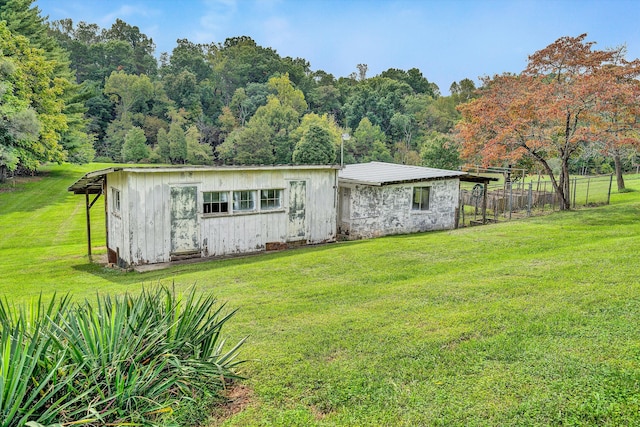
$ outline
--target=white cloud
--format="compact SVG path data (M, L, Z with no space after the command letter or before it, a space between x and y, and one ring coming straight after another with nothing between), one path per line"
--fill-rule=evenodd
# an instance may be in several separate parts
M205 10L199 20L201 29L195 30L193 36L196 43L208 43L213 41L230 25L237 10L237 0L203 0Z
M272 17L264 21L262 25L265 37L265 41L267 45L273 47L282 46L291 41L293 35L288 20L282 17Z
M138 15L145 16L147 7L136 7L129 5L122 5L121 7L114 11L102 17L99 24L104 27L108 27L112 23L118 18L126 21L126 17L127 18Z

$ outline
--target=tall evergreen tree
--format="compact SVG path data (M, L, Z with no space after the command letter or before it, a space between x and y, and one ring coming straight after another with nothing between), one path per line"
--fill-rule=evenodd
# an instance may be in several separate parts
M122 150L122 159L126 162L139 162L144 159L148 159L150 154L150 149L146 144L147 140L142 129L138 127L134 127L127 132Z
M167 132L164 128L159 128L157 135L157 142L156 151L160 162L165 163L170 163L170 143Z
M187 158L187 142L185 133L179 123L175 121L171 125L167 136L168 136L170 152L170 159L172 164L184 164Z

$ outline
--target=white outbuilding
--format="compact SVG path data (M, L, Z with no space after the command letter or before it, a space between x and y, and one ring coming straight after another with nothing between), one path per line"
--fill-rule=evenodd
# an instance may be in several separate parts
M493 178L473 177L464 172L378 162L340 166L324 165L210 167L206 166L128 167L115 167L89 172L69 187L69 191L86 196L88 254L92 251L90 209L101 195L105 200L106 243L108 262L123 267L162 263L188 258L207 258L252 253L295 246L333 242L339 239L362 239L394 234L403 234L456 228L457 222L461 180L485 184Z
M466 176L465 172L379 162L347 165L339 172L339 192L338 233L342 238L353 239L362 239L394 234L411 233L455 228L459 202L460 178Z
M114 167L88 173L68 189L76 194L85 194L86 198L89 255L91 251L89 210L101 194L105 197L105 206L108 261L123 267L159 263L190 257L210 257L249 253L298 245L332 242L336 240L337 186L339 166L298 166L190 167ZM90 194L96 197L90 202Z

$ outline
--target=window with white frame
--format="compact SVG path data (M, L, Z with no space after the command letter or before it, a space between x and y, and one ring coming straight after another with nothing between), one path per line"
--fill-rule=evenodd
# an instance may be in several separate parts
M268 189L264 190L260 190L260 210L270 210L277 209L281 208L282 204L282 190L278 189Z
M252 211L256 209L256 190L250 190L246 191L233 191L233 211L236 212L248 211Z
M112 188L112 211L116 213L119 213L121 209L121 203L120 192L117 188Z
M430 187L413 187L413 195L412 210L418 210L420 211L429 210Z
M203 192L203 213L205 214L228 213L229 211L228 192Z

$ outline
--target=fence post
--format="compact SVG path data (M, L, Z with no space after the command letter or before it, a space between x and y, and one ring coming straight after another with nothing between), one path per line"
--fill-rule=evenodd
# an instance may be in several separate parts
M608 192L607 201L607 205L610 204L610 198L612 186L613 174L611 174L610 177L610 182Z
M527 216L531 216L532 198L532 182L529 182L528 198L527 211Z
M513 193L512 188L512 183L510 183L508 184L509 192L508 206L509 210L509 220L511 220L512 216L512 197Z
M482 209L483 219L483 224L486 224L487 220L486 216L487 204L487 200L488 194L487 196L488 188L488 183L486 180L483 185L483 205Z
M587 181L586 198L585 202L585 206L588 206L589 189L590 187L590 176Z
M577 182L577 178L574 178L573 196L573 207L575 210L576 206L576 198Z

